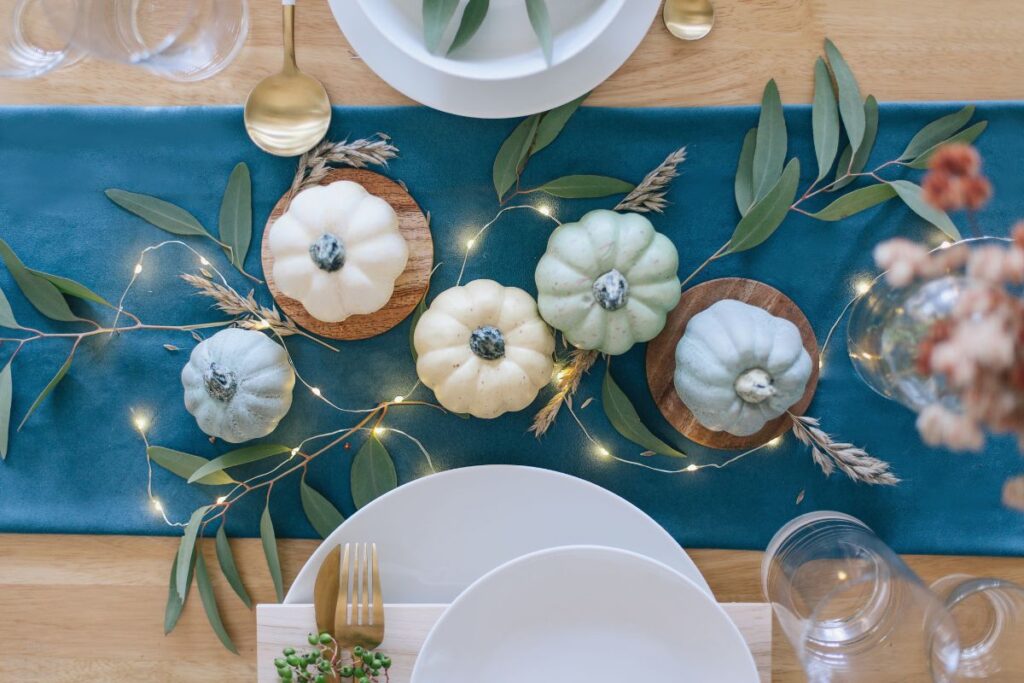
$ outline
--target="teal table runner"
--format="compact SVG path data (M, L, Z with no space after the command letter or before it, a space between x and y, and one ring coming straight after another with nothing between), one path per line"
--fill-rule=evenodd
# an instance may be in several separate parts
M810 415L820 417L829 431L890 462L904 481L896 488L857 486L838 474L826 479L794 438L722 469L668 476L598 458L566 413L542 441L526 432L546 393L530 409L491 421L465 420L428 409L395 410L388 423L421 439L440 470L490 462L541 466L585 478L622 495L647 512L686 546L762 548L778 526L799 513L828 507L858 515L900 551L993 554L1024 553L1024 517L1000 506L1001 482L1024 469L1012 439L992 438L984 454L959 454L923 447L915 431L914 414L877 396L858 380L845 354L844 325L828 355ZM216 226L221 194L233 165L244 160L252 171L257 240L269 211L291 182L295 161L263 155L246 139L240 108L3 108L0 117L0 234L30 267L75 278L113 301L120 296L142 249L168 236L108 202L102 191L112 186L163 197L188 209L207 226ZM138 332L84 343L68 376L11 440L8 460L0 465L0 532L175 534L147 505L145 447L129 422L132 408L151 414L150 442L209 457L228 450L224 443L211 444L184 409L179 374L195 341L186 333ZM677 244L685 276L728 238L738 218L733 199L733 179L742 136L758 120L756 107L685 109L582 109L555 143L529 163L525 186L572 173L600 173L638 181L673 149L686 144L690 154L670 192L671 207L652 221ZM422 108L337 108L330 136L334 141L386 132L402 153L384 172L403 181L431 218L438 269L432 295L455 283L468 235L497 213L490 169L497 149L515 122L465 120ZM755 250L720 260L699 277L741 276L761 280L787 293L808 315L820 341L851 297L853 278L873 272L870 251L878 241L896 235L936 236L899 203L891 202L839 223L821 223L793 214L768 242ZM361 409L406 391L415 381L406 321L388 334L364 341L342 342L336 354L295 336L288 342L298 366L340 405ZM989 234L1003 235L1024 212L1024 105L1013 103L979 104L977 118L991 121L979 145L997 194L980 221ZM531 212L511 212L491 230L470 259L466 279L489 278L534 292L533 271L552 226ZM182 250L163 250L150 256L126 305L149 322L184 324L219 318L177 275L197 268L196 259ZM724 460L729 454L688 443L665 422L647 392L642 344L613 362L613 374L653 431L700 463ZM67 356L67 342L48 340L27 346L14 363L14 425ZM883 105L874 162L894 158L922 125L956 107L942 104ZM297 389L291 413L269 440L288 444L354 422ZM352 513L347 474L353 450L339 448L311 464L309 480L345 513ZM152 485L170 517L179 522L215 495L156 467ZM272 507L279 536L314 537L298 501L297 480L275 486ZM815 170L807 107L786 108L791 150L803 160L803 188ZM427 474L427 465L414 444L391 434L385 437L403 482ZM617 437L596 401L581 414L600 440L622 457L635 457L639 449ZM231 511L230 533L255 536L263 496L249 496ZM24 324L55 329L31 310L4 269L0 284ZM563 222L615 200L549 201ZM600 394L601 369L585 380L576 403ZM186 238L220 266L223 256L209 241ZM246 270L261 273L258 244L253 244ZM248 283L224 263L222 269L244 293ZM645 462L678 467L680 461L654 458ZM268 291L257 286L256 298L270 304Z

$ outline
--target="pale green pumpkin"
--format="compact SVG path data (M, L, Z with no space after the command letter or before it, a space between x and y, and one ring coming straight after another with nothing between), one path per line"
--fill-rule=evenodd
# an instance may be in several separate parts
M564 334L570 343L579 348L616 355L626 352L636 343L651 340L664 328L667 313L675 307L680 297L677 250L669 239L656 231L648 219L638 214L596 210L585 214L578 222L563 224L553 232L535 273L539 310L544 320Z

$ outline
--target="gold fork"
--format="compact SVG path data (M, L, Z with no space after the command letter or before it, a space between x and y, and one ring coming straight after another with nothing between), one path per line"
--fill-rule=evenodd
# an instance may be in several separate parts
M379 646L383 640L385 627L383 601L379 572L379 558L376 544L345 544L342 554L337 603L334 620L334 635L340 649L349 649L359 646L371 650Z

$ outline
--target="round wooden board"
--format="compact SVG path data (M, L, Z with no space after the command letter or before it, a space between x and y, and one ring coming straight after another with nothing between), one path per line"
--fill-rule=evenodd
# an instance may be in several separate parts
M410 315L425 294L433 265L433 242L426 216L405 188L385 176L363 169L332 169L319 184L326 185L341 180L350 180L361 184L372 194L381 197L395 209L399 219L399 229L409 248L409 256L406 268L396 281L392 297L383 308L371 314L352 316L339 323L330 323L318 320L308 313L299 301L283 295L277 288L273 278L273 258L269 248L269 232L272 225L286 210L290 200L286 195L276 204L268 219L264 232L262 246L262 265L267 285L277 304L291 319L304 328L323 337L342 340L356 340L369 338L386 332Z
M815 335L806 317L795 303L775 288L760 282L742 278L722 278L703 283L684 292L676 308L670 313L664 330L647 345L646 368L648 384L653 397L664 417L685 437L697 443L711 448L733 450L748 449L761 445L786 432L790 426L790 418L784 415L766 424L759 432L747 437L740 437L710 430L700 424L676 393L673 380L675 368L675 349L690 319L716 302L726 299L732 299L763 308L773 315L787 319L794 323L800 331L804 346L811 358L812 370L804 395L790 410L795 414L803 414L813 398L819 375L819 350Z

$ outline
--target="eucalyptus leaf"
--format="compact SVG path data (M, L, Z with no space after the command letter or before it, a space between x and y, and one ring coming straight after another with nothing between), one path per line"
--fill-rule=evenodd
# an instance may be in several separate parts
M571 175L552 180L539 187L539 190L556 197L571 199L582 198L596 198L628 193L635 188L634 184L612 177L597 175Z
M174 629L178 621L187 598L188 587L190 587L193 579L194 562L190 562L186 578L186 595L184 599L178 594L177 587L177 559L178 555L176 554L172 562L170 574L169 585L168 598L166 603L164 621L164 635L170 634Z
M353 502L357 508L361 508L373 500L397 487L397 474L394 463L388 451L376 436L371 433L352 461L350 478Z
M343 516L327 498L313 488L303 478L300 483L300 500L307 519L311 525L321 537L326 539L344 520Z
M835 180L828 188L828 192L834 192L849 183L852 179L847 176L851 168L853 152L851 147L847 145L840 156L836 169L836 176Z
M923 199L921 187L907 180L894 180L889 183L903 202L917 215L936 227L952 240L958 242L961 238L960 233L950 218L945 212L930 205Z
M463 12L457 32L448 50L449 54L467 43L476 33L483 22L489 9L490 0L469 0Z
M933 154L943 145L960 143L965 144L971 144L984 132L988 125L988 121L980 121L928 149L908 165L912 169L926 169Z
M27 269L33 274L46 280L56 287L62 294L97 303L111 308L115 307L102 297L84 285L68 278L59 275L55 275L32 269Z
M223 522L216 533L215 547L217 558L222 572L231 587L247 608L252 609L252 601L239 574L232 550L226 532Z
M831 191L835 191L844 187L856 180L857 176L848 174L860 173L865 169L876 140L878 128L879 116L878 102L873 95L869 95L865 103L865 127L864 136L860 145L850 159L848 159L845 168L841 166L837 173L837 181L831 186Z
M119 189L109 189L104 192L108 198L122 208L139 217L153 225L170 233L183 236L202 236L213 240L212 236L191 213L171 203L152 196L127 191Z
M149 446L146 451L149 458L163 468L184 479L189 480L196 471L211 462L205 458L195 455L158 446ZM231 484L234 480L223 471L215 471L193 483L207 485L222 485Z
M753 157L756 144L757 128L750 128L744 138L736 172L734 188L736 202L741 215L745 215L754 202L752 173L753 169Z
M224 647L235 655L239 653L227 632L220 615L212 585L206 567L204 558L201 551L196 553L196 562L195 573L197 585L201 600L210 625Z
M836 98L828 68L820 56L816 61L814 69L814 96L812 108L812 124L813 138L818 167L818 175L816 181L822 180L830 171L835 161L839 142L840 124Z
M942 117L928 124L923 128L912 138L907 147L898 159L904 161L914 159L936 145L942 142L957 132L973 117L975 110L975 105L968 105L958 111Z
M0 373L0 460L6 459L8 451L11 410L13 392L12 371L11 362L8 362Z
M522 163L526 159L535 138L541 115L533 115L523 120L512 132L499 149L494 161L492 172L494 186L499 200L513 187L518 177Z
M228 452L209 461L197 469L188 479L188 483L193 483L214 473L221 472L228 468L260 461L270 457L290 452L291 449L287 446L276 444L260 444L236 449Z
M782 172L787 152L787 133L782 104L775 79L768 81L764 89L753 157L752 174L752 185L754 192L754 201L761 200L776 183Z
M459 4L459 0L423 0L422 9L422 14L424 26L424 36L427 49L431 52L437 52L446 30L452 19Z
M71 310L59 289L43 277L36 275L22 263L6 241L0 238L0 256L22 293L39 312L50 319L68 322L80 320Z
M538 125L535 138L530 151L530 155L536 154L548 146L559 136L567 122L577 110L590 93L588 92L574 100L549 111L542 116Z
M183 537L179 547L176 566L176 580L175 584L177 593L180 599L184 600L187 594L189 584L191 577L191 568L194 558L196 541L203 518L211 506L202 506L193 512L185 528Z
M278 602L282 602L284 598L284 592L282 574L278 552L276 536L270 511L268 498L267 505L264 509L260 522L260 536L269 571L275 590Z
M75 351L72 350L62 365L33 402L19 424L18 431L22 428L28 419L38 407L49 395L56 387L66 375L71 366L74 357Z
M236 165L230 175L227 187L223 196L219 216L219 238L226 246L225 250L234 266L240 270L244 270L244 262L249 249L252 235L252 184L249 170L245 162Z
M602 403L606 414L610 422L617 432L625 438L649 451L668 456L679 457L686 457L685 453L678 450L656 437L642 422L639 415L627 396L613 379L609 370L606 371L602 386Z
M3 327L13 329L17 329L20 327L16 320L8 300L1 288L0 291L0 327Z
M799 180L799 162L795 157L786 166L780 179L764 198L757 202L740 221L729 241L723 255L741 252L756 247L768 239L781 224L787 215L795 197Z
M826 54L838 87L839 110L851 147L855 150L859 148L864 137L865 126L864 105L855 76L841 53L831 40L825 39L825 46Z
M839 197L820 211L810 214L810 217L825 221L838 221L884 202L896 196L896 191L887 183L878 183L854 190Z
M532 27L539 41L546 61L548 65L552 65L553 43L553 38L549 13L545 0L525 0L528 16Z

